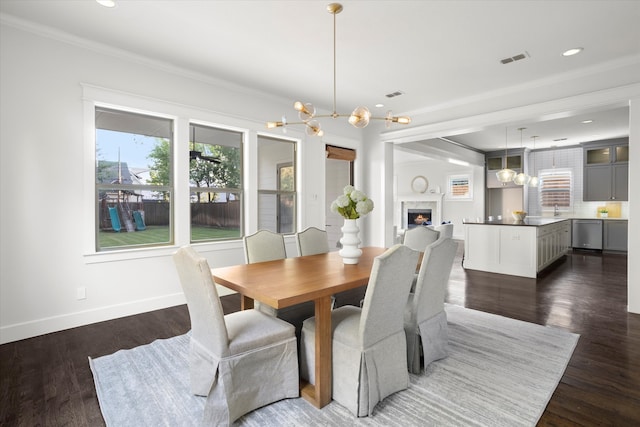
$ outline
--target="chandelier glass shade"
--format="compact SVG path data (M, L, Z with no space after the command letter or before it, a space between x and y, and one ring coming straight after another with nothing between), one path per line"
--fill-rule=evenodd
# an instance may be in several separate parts
M507 138L507 130L505 127L505 167L497 172L496 171L496 175L497 179L505 185L509 182L513 181L517 173L513 170L508 168L508 160L507 145L508 147Z
M534 154L535 148L535 144L536 138L539 136L532 136L533 142L533 150L531 154L532 155L533 163L532 161L533 166L531 170L532 170L533 175L530 176L529 186L532 187L538 187L539 183L539 179L535 174L535 152Z
M343 6L338 3L332 3L327 6L327 11L333 15L333 112L330 114L316 114L316 108L310 103L306 103L299 101L294 102L294 108L298 113L299 122L288 122L284 116L281 121L271 121L266 124L267 128L271 129L281 127L285 128L289 125L305 125L305 130L308 135L322 136L324 132L321 128L318 118L333 118L348 117L348 122L353 126L357 128L363 128L367 126L371 120L384 120L386 128L390 128L392 123L409 124L412 119L408 116L394 116L392 112L388 111L384 117L374 117L366 106L357 106L350 115L338 113L336 107L336 15L343 10Z
M517 174L516 175L513 179L513 182L517 185L528 185L530 181L530 176L523 172ZM527 128L518 128L519 132L520 130L521 142L521 149L523 148L522 137L522 131ZM524 159L524 150L522 150L522 156Z

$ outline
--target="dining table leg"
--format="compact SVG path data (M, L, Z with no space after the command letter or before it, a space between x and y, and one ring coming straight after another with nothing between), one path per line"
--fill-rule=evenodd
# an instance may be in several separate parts
M315 299L315 385L309 384L302 388L301 393L304 398L308 400L318 408L322 408L331 402L332 380L332 347L331 324L331 296Z
M253 298L246 297L245 295L241 295L241 310L246 310L253 309L254 307L254 302Z

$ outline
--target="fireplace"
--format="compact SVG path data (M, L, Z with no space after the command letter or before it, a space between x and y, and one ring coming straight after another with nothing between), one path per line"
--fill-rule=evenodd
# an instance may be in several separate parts
M414 194L400 195L397 200L396 209L397 213L393 216L399 230L416 227L416 217L421 214L423 218L427 218L434 225L439 225L443 221L442 208L444 194L440 193L427 193L418 195Z
M419 208L421 209L407 209L407 228L412 228L421 225L432 225L432 209Z

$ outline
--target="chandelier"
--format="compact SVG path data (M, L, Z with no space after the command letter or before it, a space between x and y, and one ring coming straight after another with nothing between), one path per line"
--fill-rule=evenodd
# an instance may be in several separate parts
M299 122L288 122L284 116L281 121L275 121L267 122L267 128L285 127L288 125L305 125L305 130L308 135L317 136L322 136L323 134L318 118L331 118L348 117L348 122L353 126L357 128L363 128L367 126L371 120L384 120L388 129L392 123L407 124L411 123L411 118L407 116L393 116L392 112L388 111L384 117L374 117L367 107L362 106L356 107L350 115L344 114L339 114L336 110L336 15L344 9L340 3L332 3L327 6L327 11L333 15L333 113L321 115L316 114L316 108L310 103L305 103L297 100L294 104L294 109L298 112Z

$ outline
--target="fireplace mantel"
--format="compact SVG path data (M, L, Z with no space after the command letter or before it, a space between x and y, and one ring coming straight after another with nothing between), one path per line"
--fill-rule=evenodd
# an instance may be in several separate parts
M397 198L396 208L399 220L399 228L404 229L408 228L407 219L407 209L432 209L432 224L439 225L442 221L442 204L444 196L444 193L433 193L427 192L418 194L412 193L399 195Z

